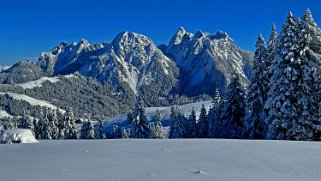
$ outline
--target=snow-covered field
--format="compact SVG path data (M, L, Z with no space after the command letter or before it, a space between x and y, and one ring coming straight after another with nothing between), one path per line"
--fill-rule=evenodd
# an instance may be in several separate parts
M269 181L273 180L292 181L321 181L321 161L320 157L321 151L321 143L315 142L266 141L224 140L207 139L199 140L185 140L105 140L87 141L83 140L71 141L41 141L37 144L0 145L0 180L13 181L48 181L52 180L77 181L97 180L120 181L150 181L157 180L170 181L174 180L185 181L191 180L228 181Z
M42 87L42 84L47 81L52 82L50 83L55 83L59 81L59 78L57 77L43 77L39 79L38 80L26 82L27 83L18 84L16 84L24 89L32 89L36 87Z

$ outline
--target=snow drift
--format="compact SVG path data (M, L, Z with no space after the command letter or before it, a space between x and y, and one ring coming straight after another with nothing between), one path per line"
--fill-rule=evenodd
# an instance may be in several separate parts
M4 132L0 134L0 143L8 144L19 143L38 143L38 142L35 138L30 130L26 129L8 129L10 130L5 130Z

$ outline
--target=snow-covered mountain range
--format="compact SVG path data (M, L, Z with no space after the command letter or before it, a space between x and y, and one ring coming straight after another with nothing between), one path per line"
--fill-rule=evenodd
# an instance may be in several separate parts
M217 87L223 90L233 74L238 74L241 78L242 82L245 86L248 82L249 71L252 60L252 53L243 50L238 47L228 35L226 32L218 32L213 35L205 32L198 31L194 34L187 32L182 26L172 38L169 44L161 46L162 50L175 61L181 72L180 77L180 88L179 93L192 96L203 94L213 95L213 91Z
M124 112L132 106L137 96L142 97L146 106L167 106L174 95L190 97L206 94L213 95L216 86L223 91L232 74L238 74L243 84L247 85L249 72L253 57L252 53L240 49L226 33L218 32L213 35L199 31L194 34L188 32L181 26L167 45L156 46L150 38L140 34L129 32L123 32L118 34L111 43L91 44L86 40L70 44L63 42L48 52L41 53L38 61L34 63L30 62L20 62L12 66L0 70L0 83L7 86L1 86L0 92L13 92L26 94L31 97L37 95L39 99L51 102L56 101L59 105L61 97L66 97L66 95L55 95L68 92L72 100L77 99L76 95L88 88L88 100L81 102L79 107L87 107L81 104L90 104L94 109L96 104L102 97L109 98L111 103L120 100L128 102L128 106L119 108L118 114ZM48 81L41 87L34 86L24 91L17 84L22 84L31 81L42 82L46 81L43 77L57 77L71 74L75 74L72 80L78 79L71 83L69 79L64 78L57 82ZM103 93L99 89L105 89L95 83L87 84L81 79L86 79L90 82L95 81L109 88ZM48 100L49 95L54 95L55 100ZM69 104L65 102L61 108L65 109ZM57 85L63 84L58 91ZM90 95L96 96L90 99Z

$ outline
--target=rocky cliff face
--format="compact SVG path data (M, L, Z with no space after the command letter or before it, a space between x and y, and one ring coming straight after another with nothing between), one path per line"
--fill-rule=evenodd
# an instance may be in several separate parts
M216 87L217 87L223 90L230 80L232 74L237 73L241 78L241 80L244 85L248 84L249 69L252 62L253 57L252 53L243 50L238 47L228 35L226 32L217 32L216 34L212 35L208 33L199 31L194 34L186 32L184 28L181 27L173 37L167 46L163 46L161 47L165 54L175 61L181 72L180 77L180 85L177 91L181 94L192 96L203 94L213 95Z

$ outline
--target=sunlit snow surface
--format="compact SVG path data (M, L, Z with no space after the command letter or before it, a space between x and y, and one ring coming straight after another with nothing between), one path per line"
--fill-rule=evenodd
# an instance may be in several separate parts
M31 105L36 106L42 106L50 108L56 110L54 109L58 109L58 107L54 105L47 101L43 100L36 99L32 97L26 96L28 95L13 93L9 92L3 93L5 92L0 92L0 95L6 95L16 100L22 100L27 102ZM64 113L67 111L60 109L59 110L60 112Z
M59 78L57 77L42 77L39 79L34 81L30 81L20 84L16 84L19 86L23 88L24 89L32 89L38 87L42 87L42 84L47 81L52 82L50 83L55 83L59 81Z
M81 140L73 141L41 141L37 144L0 145L0 180L21 181L48 181L53 180L76 181L98 180L119 181L150 181L157 180L165 181L174 180L185 181L189 180L234 181L268 181L275 180L290 181L321 180L321 161L320 157L321 149L321 143L315 142L264 141L224 140L107 140L85 141Z
M0 134L0 143L6 143L10 144L15 142L16 143L38 143L38 142L35 138L31 131L28 129L15 129L17 128L13 129L6 130L1 133Z

